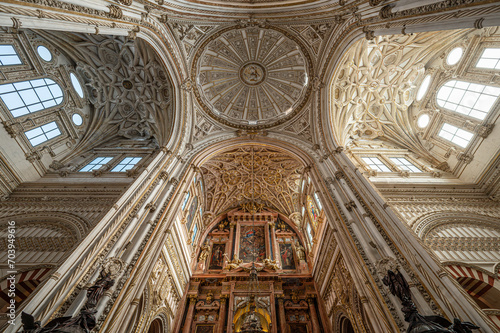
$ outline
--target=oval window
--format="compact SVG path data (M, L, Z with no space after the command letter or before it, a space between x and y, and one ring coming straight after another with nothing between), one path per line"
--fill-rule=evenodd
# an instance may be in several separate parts
M416 96L417 101L420 101L425 95L429 87L431 80L431 75L427 75L422 82L419 89L417 93L417 98Z
M40 45L37 47L37 51L39 55L44 61L49 62L52 60L52 54L49 49L42 45Z
M423 114L418 118L417 123L417 124L420 128L424 128L428 126L430 119L429 115L427 114Z
M461 47L457 47L450 51L450 52L447 57L447 61L446 59L448 65L453 65L457 64L460 60L463 54L463 50Z
M83 121L83 118L78 114L76 113L72 115L72 120L75 125L78 126L82 125Z
M70 76L71 82L75 90L80 97L83 98L84 96L83 90L81 85L78 79L74 73L70 73Z

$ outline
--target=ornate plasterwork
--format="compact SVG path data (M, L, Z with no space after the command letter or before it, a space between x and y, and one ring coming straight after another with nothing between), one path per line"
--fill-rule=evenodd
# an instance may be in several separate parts
M179 40L184 49L187 59L190 59L198 42L206 36L215 27L211 26L206 26L173 22L169 24Z
M433 32L408 35L384 36L377 37L370 41L362 40L356 43L345 55L334 78L330 87L331 99L331 119L337 142L343 146L357 140L370 140L379 139L386 140L408 149L425 157L431 161L436 161L420 140L410 107L414 101L417 89L423 77L425 65L432 55L443 47L443 41L456 35L456 32Z
M203 164L200 168L202 173L207 195L205 211L209 211L217 215L233 207L238 206L253 199L266 206L288 215L298 210L298 200L299 184L302 168L301 163L287 153L259 146L246 146L218 154Z
M68 56L77 63L76 69L86 88L88 97L95 111L91 113L85 133L75 147L74 154L78 154L97 146L106 146L117 147L119 140L131 140L140 145L152 147L165 144L171 132L173 106L172 99L172 86L166 70L155 51L146 43L139 39L131 40L121 37L72 33L51 32L42 34L46 39L55 44L63 47Z
M269 127L285 121L301 110L306 101L311 89L309 82L310 60L306 52L290 34L273 29L253 26L242 28L231 28L225 29L209 37L203 44L195 57L192 70L193 76L191 80L196 83L195 95L198 102L209 115L225 124L240 128L256 128Z
M193 141L198 141L211 134L224 131L224 129L220 126L215 124L207 118L209 117L204 116L202 112L198 110L195 110L195 119L193 137Z

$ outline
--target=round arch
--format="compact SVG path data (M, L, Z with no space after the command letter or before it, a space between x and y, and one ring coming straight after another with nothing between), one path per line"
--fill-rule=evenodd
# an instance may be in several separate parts
M148 333L163 333L164 331L164 329L162 321L158 318L155 318L151 323L148 330Z
M440 212L433 212L425 215L418 219L412 224L412 228L419 238L423 239L435 228L442 225L455 223L486 227L500 230L498 223L498 219L486 215L474 214L465 212L447 211L442 211Z

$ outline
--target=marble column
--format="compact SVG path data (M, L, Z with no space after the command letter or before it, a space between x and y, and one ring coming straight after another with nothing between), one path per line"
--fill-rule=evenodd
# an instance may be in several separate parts
M236 224L237 223L232 221L229 223L230 227L229 236L229 240L226 250L228 253L228 258L231 259L232 259L233 243L235 242L234 235L234 228ZM227 258L226 260L225 258L226 262L224 265L224 267L227 262Z
M226 295L221 295L220 301L219 320L218 324L217 333L223 333L226 323L226 305L228 296Z
M284 302L283 295L276 295L276 298L278 298L279 311L280 331L280 332L287 333L286 319L284 307Z
M271 228L271 241L273 253L273 258L270 258L276 260L278 257L279 259L279 250L277 247L276 234L276 230L275 223L273 222L269 222L269 224Z
M316 308L314 304L314 299L312 298L308 298L308 302L309 306L311 319L313 328L313 333L320 333L320 327L317 315Z
M188 295L189 301L189 306L185 324L184 323L183 333L190 333L193 320L194 312L194 308L197 301L197 297L193 295Z

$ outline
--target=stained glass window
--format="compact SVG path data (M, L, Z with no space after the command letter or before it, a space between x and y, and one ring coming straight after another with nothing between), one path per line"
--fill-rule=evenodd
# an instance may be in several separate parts
M185 196L184 200L182 204L181 209L184 210L186 206L190 196L190 192L187 192Z

